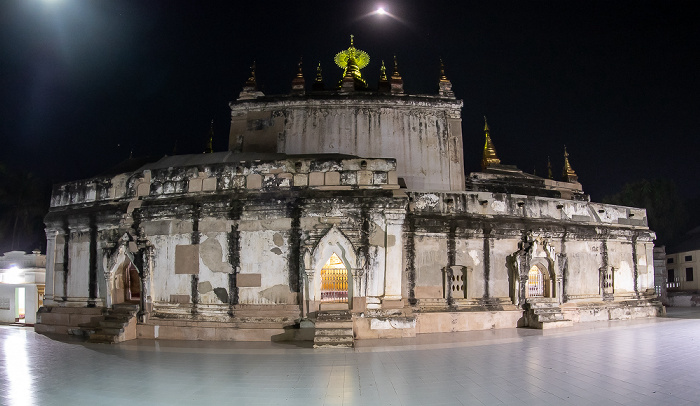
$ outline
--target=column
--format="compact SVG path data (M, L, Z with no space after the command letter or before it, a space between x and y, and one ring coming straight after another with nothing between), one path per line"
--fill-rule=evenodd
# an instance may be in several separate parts
M388 210L385 212L386 220L386 232L385 273L384 300L402 300L401 290L403 263L403 242L402 237L403 225L405 214L405 210Z
M47 246L46 253L46 266L45 283L44 306L54 304L54 285L56 253L56 237L58 232L56 230L46 229Z

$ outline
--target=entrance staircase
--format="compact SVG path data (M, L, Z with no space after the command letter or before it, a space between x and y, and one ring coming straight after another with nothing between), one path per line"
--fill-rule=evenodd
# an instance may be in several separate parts
M314 344L314 348L352 348L354 344L352 316L347 303L322 303L317 315L315 326Z
M88 323L80 324L80 335L88 337L88 342L95 343L118 343L136 338L136 326L137 320L136 316L139 309L139 305L129 304L115 304L112 309L105 310L102 318Z
M550 298L531 298L527 301L525 313L529 328L543 329L547 329L573 326L573 321L565 319L557 300Z

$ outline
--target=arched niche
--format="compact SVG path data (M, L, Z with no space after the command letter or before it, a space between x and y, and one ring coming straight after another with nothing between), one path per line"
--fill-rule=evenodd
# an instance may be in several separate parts
M136 268L126 252L128 246L125 244L120 245L115 255L109 261L110 266L106 267L107 271L105 274L105 278L107 290L106 305L110 307L115 304L127 302L139 302L141 293L141 282L139 272Z
M323 268L328 262L332 255L335 253L342 262L348 273L348 302L352 303L354 283L353 278L353 270L358 267L357 255L352 244L344 234L334 226L325 234L314 248L310 259L310 269L307 269L307 275L311 277L312 282L309 287L308 298L313 301L320 302L322 289L321 282L321 273Z

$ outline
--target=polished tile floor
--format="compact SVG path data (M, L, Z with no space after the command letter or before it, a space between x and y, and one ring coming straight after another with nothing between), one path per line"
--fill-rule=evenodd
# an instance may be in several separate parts
M111 346L53 339L35 333L29 328L0 326L0 404L9 405L381 405L699 405L700 398L700 309L669 309L669 318L587 323L553 331L522 329L500 330L420 336L414 339L360 341L354 350L320 350L279 343L227 343L140 340Z

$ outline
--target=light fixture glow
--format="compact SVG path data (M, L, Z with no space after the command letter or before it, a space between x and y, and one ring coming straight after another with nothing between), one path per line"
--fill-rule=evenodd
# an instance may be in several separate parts
M378 8L376 12L377 12L377 14L383 15L387 14L386 10L384 8L380 7L381 8Z

